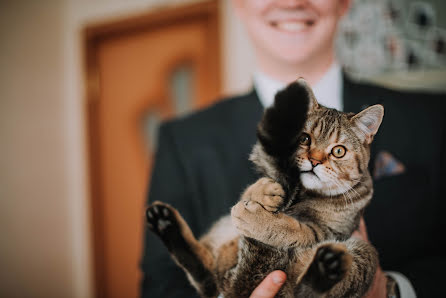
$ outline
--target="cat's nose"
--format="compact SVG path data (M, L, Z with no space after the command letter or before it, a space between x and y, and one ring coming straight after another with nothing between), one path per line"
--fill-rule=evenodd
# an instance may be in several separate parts
M316 166L322 163L321 161L313 158L309 158L310 161L313 167L317 167Z

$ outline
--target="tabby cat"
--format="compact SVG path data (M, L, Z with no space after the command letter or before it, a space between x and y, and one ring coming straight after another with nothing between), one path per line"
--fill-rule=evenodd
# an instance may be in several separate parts
M187 224L175 208L160 202L154 202L147 210L148 227L161 238L175 261L186 273L191 283L203 297L217 297L220 293L225 297L248 297L255 287L272 271L278 269L286 272L287 278L277 297L362 297L371 285L378 263L377 253L371 245L361 240L349 238L358 225L362 212L371 199L373 191L371 176L367 168L370 156L370 145L382 121L383 107L379 105L372 106L357 114L340 112L318 104L311 89L301 77L276 94L274 105L266 110L257 130L258 140L252 151L250 158L264 177L247 188L229 215L222 218L199 240L195 238Z

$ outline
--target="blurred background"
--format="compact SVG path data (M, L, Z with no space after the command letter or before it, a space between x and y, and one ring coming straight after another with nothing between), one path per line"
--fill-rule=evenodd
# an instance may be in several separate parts
M153 152L156 148L157 127L163 119L183 115L212 103L224 96L248 91L251 87L251 75L254 70L254 60L246 35L232 11L230 1L106 0L0 0L0 230L2 237L0 245L0 297L137 297L140 278L138 267L141 253L144 221L143 214ZM394 88L446 92L446 3L441 0L420 1L400 0L357 0L341 26L337 42L339 60L349 74L359 80L368 80Z

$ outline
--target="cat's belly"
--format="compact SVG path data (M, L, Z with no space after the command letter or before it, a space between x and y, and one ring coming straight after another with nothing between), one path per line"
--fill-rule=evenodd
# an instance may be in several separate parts
M216 255L219 248L224 244L238 237L239 234L234 226L233 226L230 215L226 215L218 220L204 236L200 238L200 242L210 248L213 254Z

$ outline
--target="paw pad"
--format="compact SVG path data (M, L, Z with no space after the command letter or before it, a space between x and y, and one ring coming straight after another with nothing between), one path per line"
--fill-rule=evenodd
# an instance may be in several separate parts
M335 252L326 247L322 247L322 248L318 250L317 256L316 258L319 271L321 275L325 275L328 278L334 280L338 279L343 274L341 265L343 252Z
M164 233L169 227L171 227L175 220L173 213L170 211L168 206L162 205L156 203L150 206L149 206L146 212L146 216L148 225L150 229L154 232L159 235Z
M323 292L327 291L343 278L349 269L351 264L352 257L347 252L345 248L334 245L326 245L318 248L312 264L309 269L307 278L310 280L316 290Z

